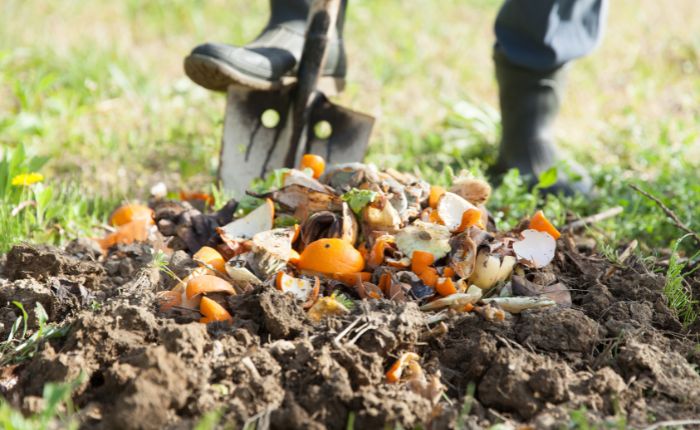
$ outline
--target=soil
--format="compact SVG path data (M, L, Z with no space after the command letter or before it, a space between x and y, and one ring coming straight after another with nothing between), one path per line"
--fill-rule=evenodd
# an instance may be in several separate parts
M150 247L143 245L120 246L104 256L87 241L70 243L65 249L20 245L8 254L0 271L0 335L5 336L21 311L10 302L19 300L30 314L30 328L36 328L35 303L41 303L53 323L70 326L66 336L43 343L33 358L3 369L0 390L9 403L28 414L42 409L42 388L46 382L74 380L84 374L73 398L82 429L112 429L192 428L206 412L220 411L222 423L237 429L254 422L259 428L345 429L352 418L355 428L483 428L498 423L535 428L566 428L577 409L590 423L623 422L631 428L642 428L654 421L700 417L700 351L698 344L700 325L684 328L663 297L664 278L633 258L623 267L615 267L603 258L563 240L553 266L553 275L571 291L572 305L510 315L503 321L487 321L477 313L453 313L436 329L413 302L357 301L350 314L312 323L294 298L265 286L228 299L226 303L235 324L199 324L193 316L158 314L155 293L170 288L175 281L152 267ZM384 374L401 352L417 352L426 375L437 377L447 390L436 401L410 384L387 384ZM183 251L173 254L170 268L181 277L195 266ZM696 295L700 295L699 279L690 279Z

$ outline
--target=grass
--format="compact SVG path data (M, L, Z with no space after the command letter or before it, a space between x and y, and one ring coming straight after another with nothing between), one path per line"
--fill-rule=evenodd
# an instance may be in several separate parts
M627 420L625 416L618 413L612 418L602 422L591 422L586 406L581 406L579 409L570 411L570 420L566 428L572 429L583 430L606 429L612 429L623 430L627 428Z
M45 341L54 338L64 336L67 332L68 326L60 326L48 323L48 317L42 305L37 302L34 312L36 318L38 322L38 327L30 336L28 332L28 321L29 315L20 302L14 301L12 303L20 310L21 314L15 321L10 329L8 337L5 341L0 342L0 368L9 364L20 363L32 357L38 349L40 344Z
M475 399L474 396L476 389L476 385L472 382L470 382L467 387L467 388L462 405L456 420L455 427L458 430L462 430L467 428L467 417L470 415L473 405Z
M4 148L0 153L0 252L6 252L15 243L26 240L57 243L73 237L92 235L92 227L103 221L116 202L100 196L87 196L76 183L55 181L45 182L42 176L39 172L48 160L46 157L28 156L22 143L18 143L15 147ZM22 182L23 177L28 179Z
M0 428L8 430L37 430L59 428L78 429L78 423L70 416L73 409L71 398L71 394L83 379L82 375L76 380L63 383L47 383L43 389L43 411L26 417L19 411L14 408L0 395ZM15 321L10 329L7 339L0 343L0 367L20 363L29 359L36 353L41 343L51 339L64 336L70 326L59 326L48 322L48 316L42 305L37 302L34 311L39 327L30 334L28 328L28 321L29 315L20 302L13 301L14 306L18 308L21 314Z
M692 289L685 279L698 269L696 268L688 271L686 268L687 262L683 262L679 257L677 250L681 244L690 235L685 235L675 243L669 262L665 278L664 293L668 299L669 306L676 311L680 320L687 326L691 325L698 317L698 305L697 301L693 299ZM699 250L691 259L700 256Z
M25 417L21 412L14 409L0 396L0 428L7 430L46 430L58 428L69 429L78 429L78 422L71 415L74 410L71 398L72 393L82 382L84 378L82 374L76 380L63 383L49 383L44 386L43 391L43 411Z

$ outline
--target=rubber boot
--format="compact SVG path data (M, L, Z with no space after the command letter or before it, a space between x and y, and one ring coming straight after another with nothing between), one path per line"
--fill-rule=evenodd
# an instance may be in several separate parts
M229 85L241 85L260 90L272 90L296 83L296 69L302 54L307 21L312 0L270 0L271 14L267 25L258 37L251 43L242 47L218 43L207 43L197 46L184 61L184 68L187 75L196 83L207 89L225 92ZM318 86L330 94L340 92L344 86L346 70L346 59L342 35L347 0L343 0L336 27L328 46L327 58Z
M526 178L530 186L537 184L539 175L553 166L558 167L558 180L554 185L543 190L546 193L570 195L580 193L588 195L591 190L591 181L586 171L572 160L562 164L554 145L553 123L558 113L565 79L566 67L564 66L548 71L537 71L512 64L497 48L494 52L497 79L499 86L499 97L502 121L502 135L498 160L491 172L498 177L512 168L517 168L522 176Z

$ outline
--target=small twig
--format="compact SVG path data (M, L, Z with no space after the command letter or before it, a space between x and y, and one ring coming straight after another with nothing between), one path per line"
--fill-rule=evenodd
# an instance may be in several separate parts
M354 338L353 338L346 344L353 345L359 340L359 338L367 332L376 328L373 324L367 323L357 329L357 333Z
M618 257L617 265L610 266L608 270L604 273L603 279L607 279L611 277L619 267L624 265L627 259L631 256L633 252L638 246L638 242L635 238Z
M256 429L265 430L269 429L270 423L270 416L272 409L268 408L253 416L247 419L244 423L243 428L246 429L252 428Z
M351 330L359 323L364 319L361 317L359 317L356 319L351 323L333 339L333 342L335 346L339 348L341 347L340 342L341 339L350 333Z
M628 246L620 255L618 259L619 264L624 264L628 258L632 255L632 252L636 249L638 245L638 242L635 238Z
M445 320L449 318L449 317L448 313L444 311L442 311L430 316L425 318L425 324L428 325L434 324Z
M599 213L579 219L570 223L565 225L561 230L568 231L574 231L584 227L588 225L593 224L618 215L623 212L623 208L621 206L617 206Z
M680 426L700 424L700 419L687 419L685 420L674 420L662 421L654 423L654 424L644 428L644 430L654 430L661 427Z
M699 245L700 243L700 234L690 229L687 225L683 223L680 219L675 213L656 197L638 187L637 185L633 184L628 184L630 188L631 188L640 194L656 203L662 210L673 222L677 227L692 236Z
M424 340L428 340L432 338L439 337L447 334L448 330L448 325L441 321L438 325L433 328L428 328L420 333L419 339Z

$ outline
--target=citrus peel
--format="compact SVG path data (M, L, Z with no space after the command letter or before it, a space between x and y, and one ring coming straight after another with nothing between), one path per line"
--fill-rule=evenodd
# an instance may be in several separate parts
M206 324L214 322L226 321L231 322L233 319L229 312L225 308L215 301L206 297L202 297L200 304L200 313L202 314L202 318L200 318L200 323L204 323Z
M275 280L275 285L277 289L285 293L290 293L297 298L301 300L306 301L312 291L313 287L308 280L301 278L296 278L281 271L277 273Z
M302 169L310 168L313 173L313 178L317 179L324 173L326 164L324 158L320 156L313 154L306 154L302 156L300 167Z
M435 287L436 291L442 296L448 296L457 293L457 290L454 283L451 278L440 277L437 281Z
M186 291L186 296L189 300L198 295L204 295L212 293L223 293L231 295L235 295L236 293L231 284L223 279L212 275L201 275L191 279L187 284Z
M111 214L109 223L113 226L118 227L136 220L148 220L149 224L154 224L153 217L153 210L146 206L140 204L131 203L120 206Z
M215 249L207 246L202 246L193 256L193 260L206 265L210 266L217 271L222 273L226 273L225 264L226 262L222 255Z
M555 240L560 238L561 234L548 219L547 219L542 210L539 210L532 216L529 222L529 229L531 229L550 234Z
M308 270L323 273L330 273L345 274L361 272L365 265L365 261L360 252L347 242L341 239L335 238L329 239L320 239L309 244L302 252L299 259L298 268L302 270Z
M391 383L395 383L399 381L404 371L410 362L418 362L420 358L417 353L409 352L405 352L394 362L390 368L386 373L386 378L387 382Z

